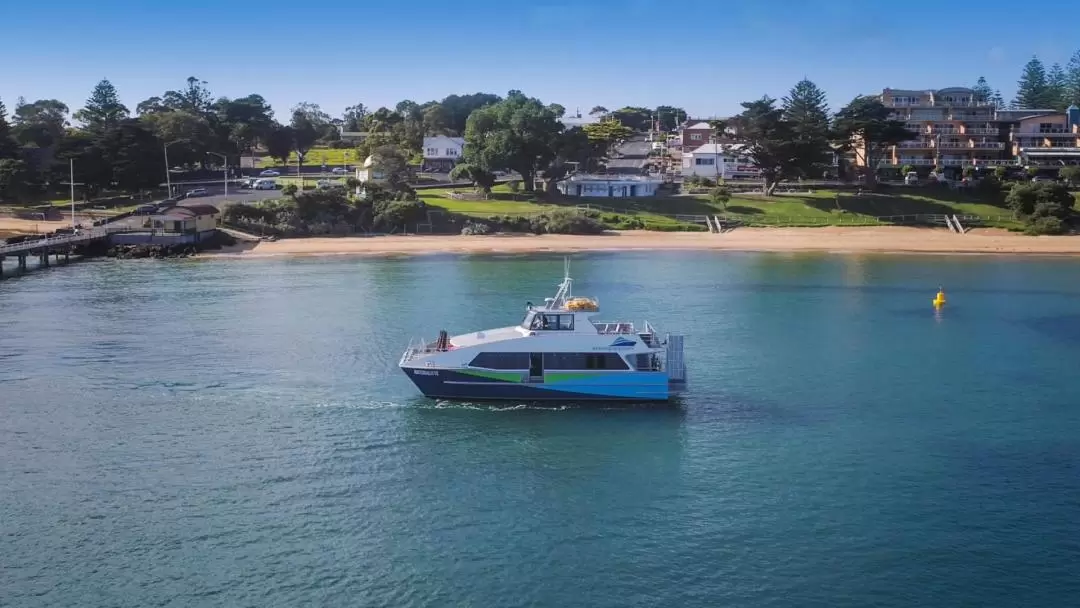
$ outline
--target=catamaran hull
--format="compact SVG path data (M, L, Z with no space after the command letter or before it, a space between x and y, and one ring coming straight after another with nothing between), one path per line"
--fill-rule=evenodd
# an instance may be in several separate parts
M465 372L453 370L403 367L404 371L426 397L463 400L583 401L587 400L620 401L667 401L671 396L667 374L663 372L638 372L626 374L563 374L543 383L524 382L520 379L484 377L481 372ZM504 374L486 374L490 376Z

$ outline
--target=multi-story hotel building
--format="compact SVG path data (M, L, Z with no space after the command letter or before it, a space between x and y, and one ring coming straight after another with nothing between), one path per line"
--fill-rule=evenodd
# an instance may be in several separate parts
M1009 142L1011 119L1002 121L995 106L991 102L978 100L971 88L954 87L937 90L916 90L884 89L880 97L883 104L892 111L890 119L903 121L909 130L918 134L916 138L891 147L879 156L878 167L924 166L953 167L1015 165Z
M1045 114L1020 118L1013 127L1011 133L1011 151L1021 164L1030 167L1041 167L1050 168L1073 164L1080 164L1080 108L1071 105L1064 113Z

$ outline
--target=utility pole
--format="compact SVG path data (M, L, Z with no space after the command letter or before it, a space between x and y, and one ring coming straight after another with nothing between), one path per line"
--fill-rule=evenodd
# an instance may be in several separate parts
M69 175L71 203L71 218L72 228L74 232L76 224L75 215L75 188L73 164L73 158L69 158L69 163L70 177Z

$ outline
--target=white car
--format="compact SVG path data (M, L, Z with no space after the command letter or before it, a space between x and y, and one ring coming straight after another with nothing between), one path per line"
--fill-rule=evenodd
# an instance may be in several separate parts
M280 177L280 172L273 170L268 169L261 172L259 177Z
M196 197L207 196L208 192L206 188L196 188L187 192L186 195L187 198Z
M260 179L255 181L252 187L256 190L274 190L278 187L275 181L271 179Z
M347 169L343 167L337 167L331 170L331 172L336 175L344 175L348 173Z

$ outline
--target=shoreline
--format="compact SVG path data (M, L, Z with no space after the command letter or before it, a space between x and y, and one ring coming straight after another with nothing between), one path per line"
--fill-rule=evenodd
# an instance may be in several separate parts
M235 246L203 253L198 257L245 259L291 256L325 256L348 255L373 256L472 254L516 254L637 251L719 251L791 253L810 252L837 254L879 253L884 254L1080 256L1080 236L1029 236L996 229L976 229L961 235L942 229L882 226L877 227L767 228L740 228L724 234L706 233L625 231L594 235L487 235L483 236L425 235L362 237L319 237L284 239Z

